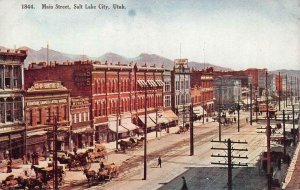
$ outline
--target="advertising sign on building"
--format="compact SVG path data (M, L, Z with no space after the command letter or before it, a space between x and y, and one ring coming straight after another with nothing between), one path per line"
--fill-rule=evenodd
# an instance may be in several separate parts
M187 66L188 64L188 59L175 59L175 65L177 66L181 66L179 65L183 66Z

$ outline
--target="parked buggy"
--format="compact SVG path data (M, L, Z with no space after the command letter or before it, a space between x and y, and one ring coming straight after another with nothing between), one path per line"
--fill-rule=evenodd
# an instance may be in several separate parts
M32 167L36 173L37 179L40 179L43 184L47 186L47 188L51 186L53 181L54 173L53 167L40 167L32 165ZM57 166L57 171L56 171L58 175L58 179L59 185L62 185L65 174L63 166Z
M111 164L105 165L104 167L97 172L94 170L90 170L86 169L84 170L84 174L87 178L88 182L91 186L91 184L106 183L104 182L109 181L113 178L118 177L119 173L119 167L113 163Z
M107 155L106 147L104 145L100 144L96 144L94 148L92 149L86 150L88 151L88 155L91 161L93 162L97 161L101 161L101 159L103 159L107 158L108 153Z

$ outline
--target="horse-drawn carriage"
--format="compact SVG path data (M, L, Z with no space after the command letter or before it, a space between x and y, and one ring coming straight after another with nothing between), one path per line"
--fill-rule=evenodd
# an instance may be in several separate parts
M4 179L0 185L0 189L6 190L23 189L45 189L46 187L46 186L42 181L40 178L33 177L21 176L16 177L13 175L9 175Z
M104 167L99 169L99 170L97 173L95 170L91 170L85 169L84 171L85 177L86 175L89 184L94 183L105 183L103 182L109 181L113 178L118 177L119 173L119 166L118 166L113 163L112 164L104 165Z
M87 151L83 153L74 154L70 153L59 154L57 158L60 164L65 164L68 166L69 170L73 169L78 170L89 169L91 165L89 156L89 152Z
M54 171L52 166L50 167L38 167L33 165L32 167L34 170L36 174L36 179L39 179L43 184L44 185L48 188L53 184ZM59 185L62 185L63 181L63 179L65 175L64 167L62 166L57 166L57 171Z
M100 144L96 144L94 148L92 149L87 150L89 158L92 162L99 161L99 159L102 160L100 159L105 159L107 157L107 153L106 148L104 145Z
M138 146L142 146L144 139L144 137L139 137L141 138L131 138L128 140L121 140L117 143L120 145L121 150L123 150L125 152L126 149L130 148L132 149Z

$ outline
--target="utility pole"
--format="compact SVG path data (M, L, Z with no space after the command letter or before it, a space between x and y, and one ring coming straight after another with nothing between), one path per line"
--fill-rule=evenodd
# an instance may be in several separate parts
M204 115L204 96L202 94L202 101L203 99L202 104L202 109L203 119L202 123L204 124L204 118L205 120Z
M283 134L284 148L284 152L283 153L285 157L286 154L286 140L285 125L285 110L283 110Z
M292 89L293 89L292 81L292 77L291 75L290 86L290 103L292 106L293 102L293 93Z
M193 101L190 106L190 156L193 156L194 154L194 139L193 124L194 119L193 116Z
M281 76L279 71L279 112L281 109L281 94L282 90L281 83Z
M256 94L256 123L258 120L258 99L257 101L258 97Z
M158 116L157 118L158 111L157 104L156 94L156 90L155 89L154 96L155 105L156 117L156 131L155 129L156 133L156 139L158 136L158 122L157 124L158 120Z
M145 137L144 142L144 176L143 180L146 180L147 178L147 86L148 88L147 79L147 75L146 77L147 72L145 70L144 75L144 77L146 86L144 88L145 92L143 93L145 93L144 104L145 114L144 112L145 120L144 137Z
M212 154L211 157L226 158L227 158L227 162L211 162L211 164L220 165L227 165L228 169L228 189L232 190L232 170L233 166L248 166L248 164L246 163L235 163L231 160L236 159L248 159L248 157L246 156L238 156L232 155L233 151L248 151L248 149L238 149L233 147L232 145L235 144L249 144L245 141L246 142L236 141L231 141L229 138L228 141L212 141L210 142L224 143L227 147L228 148L213 147L210 149L214 150L218 150L227 151L227 155L216 154Z
M288 84L288 78L286 73L286 78L285 82L286 86L285 99L285 107L287 107L287 102L288 90L288 86L287 88Z
M53 132L54 130L53 137L53 163L54 161L53 166L54 175L53 178L54 176L53 183L53 188L54 190L58 190L58 182L57 163L58 165L57 158L57 135L58 135L57 131L58 125L58 121L56 120L58 120L57 116L54 116L54 121Z
M267 165L268 173L267 171L268 179L268 190L271 190L272 175L271 172L271 161L270 144L270 136L271 134L269 112L269 106L268 95L269 97L268 88L268 72L266 72L266 98L267 114L267 126L266 130L267 140Z
M296 143L296 137L295 124L295 118L294 113L295 115L294 109L294 105L292 105L292 109L293 119L293 142L295 147Z
M238 94L238 102L237 106L238 116L238 132L240 132L240 105L239 101L240 103L240 98Z
M218 114L219 128L219 141L221 141L221 113L220 115L221 109L221 96L222 92L221 91L222 85L220 85L219 90L219 101L218 105L219 103L218 108ZM221 77L220 80L222 81Z
M252 91L252 84L250 84L250 124L252 127L252 116L253 112L252 99L252 94L253 96Z

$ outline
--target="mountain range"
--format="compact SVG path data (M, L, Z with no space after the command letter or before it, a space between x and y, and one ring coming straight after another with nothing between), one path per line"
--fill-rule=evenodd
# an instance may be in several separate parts
M154 54L142 53L136 57L130 58L115 53L109 52L104 54L98 57L91 57L87 55L83 55L69 54L50 49L49 49L48 53L49 57L49 61L56 62L60 63L68 61L87 60L97 60L103 63L106 61L115 64L119 62L124 64L128 64L131 62L136 63L139 65L143 65L147 64L149 66L155 65L160 67L164 64L164 68L172 69L174 65L173 61L167 58ZM39 50L35 50L31 48L25 46L20 48L24 49L28 49L28 55L25 61L25 67L28 67L29 64L33 62L47 62L47 48L42 48ZM216 70L222 70L227 71L232 69L215 65L208 63L204 63L206 64L190 61L189 66L198 70L208 67L212 67ZM0 49L7 49L6 47L0 46Z

